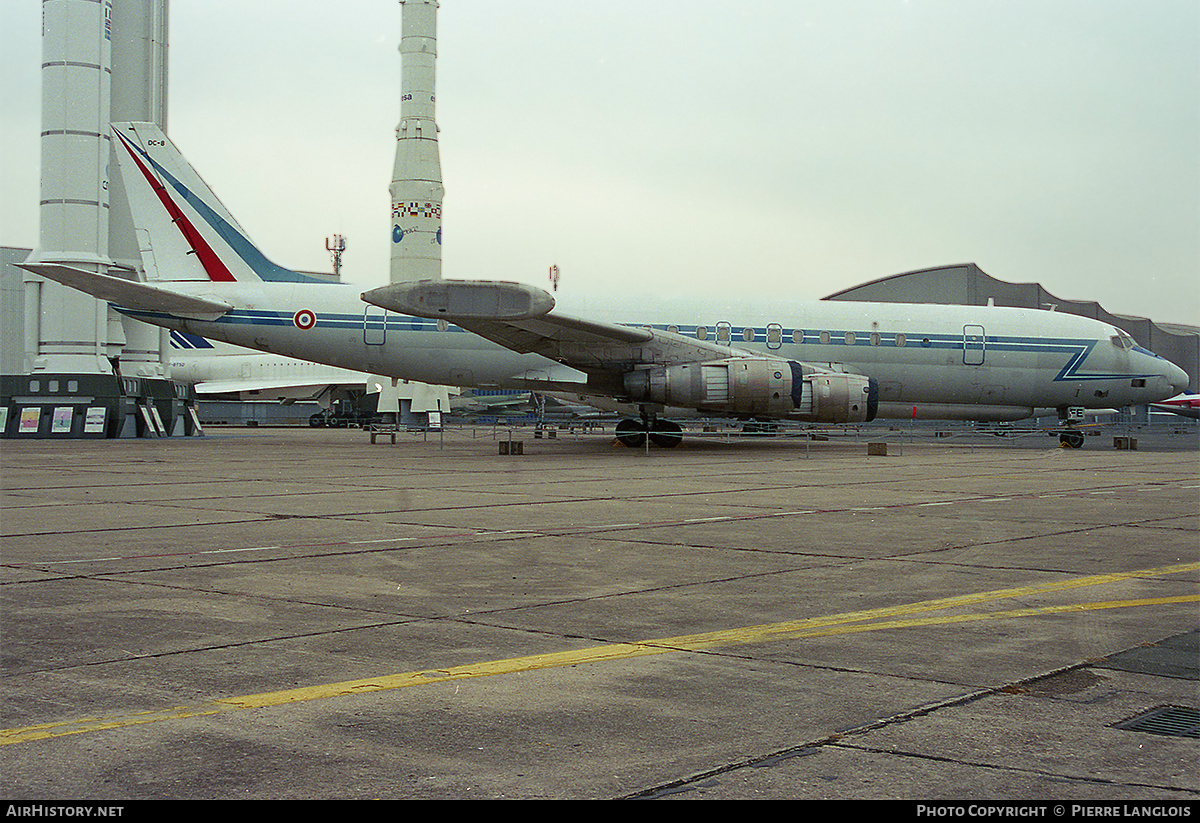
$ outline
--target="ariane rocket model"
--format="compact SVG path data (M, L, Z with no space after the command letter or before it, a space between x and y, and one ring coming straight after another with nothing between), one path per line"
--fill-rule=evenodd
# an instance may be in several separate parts
M442 181L435 114L436 0L399 0L402 7L401 68L401 104L393 178L390 187L392 209L390 282L394 283L441 278L442 207L444 192Z

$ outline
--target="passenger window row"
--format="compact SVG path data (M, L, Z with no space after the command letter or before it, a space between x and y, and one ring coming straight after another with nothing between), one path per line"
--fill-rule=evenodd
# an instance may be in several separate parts
M865 343L871 346L880 346L887 342L897 347L905 347L908 339L904 333L897 333L888 340L878 332L873 332L860 338L856 332L848 331L838 336L839 341L851 346ZM777 324L771 324L766 327L765 341L770 345L782 345L785 331L783 327ZM717 325L715 332L715 341L723 343L731 341L734 327L728 324L722 323ZM754 327L742 327L741 338L746 342L754 342L764 339ZM699 325L694 328L694 336L699 340L708 340L711 332L707 326ZM791 331L791 343L800 344L805 342L806 332L802 329L796 329ZM829 344L833 342L834 336L831 331L821 331L815 335L821 344ZM675 334L680 334L680 326L673 324L666 326L666 330Z

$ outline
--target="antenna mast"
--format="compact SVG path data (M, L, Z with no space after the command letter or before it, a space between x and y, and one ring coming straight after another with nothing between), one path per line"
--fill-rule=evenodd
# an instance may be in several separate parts
M340 282L341 260L346 247L346 243L344 238L341 234L336 234L326 239L326 249L331 252L333 264L333 272L335 279Z

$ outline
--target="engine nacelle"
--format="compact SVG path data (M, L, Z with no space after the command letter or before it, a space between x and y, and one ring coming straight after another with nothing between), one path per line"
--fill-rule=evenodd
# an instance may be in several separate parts
M807 419L818 422L841 423L869 422L875 419L878 409L878 382L863 375L840 373L816 373L804 378L801 400L796 409Z
M833 423L865 422L874 419L878 404L878 394L876 382L862 375L839 373L805 373L801 363L766 357L745 357L636 370L625 375L624 386L632 401L696 409L700 411L766 418L787 418Z

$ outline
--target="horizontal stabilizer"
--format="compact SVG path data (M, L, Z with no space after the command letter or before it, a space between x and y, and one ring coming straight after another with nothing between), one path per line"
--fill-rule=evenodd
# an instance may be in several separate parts
M364 301L398 313L421 317L451 320L519 320L546 315L556 304L552 296L540 289L514 282L427 280L411 283L398 283L374 289L361 295Z
M221 301L193 296L173 291L162 287L58 264L46 263L20 264L25 270L125 308L164 313L203 320L214 320L229 311L233 306Z

